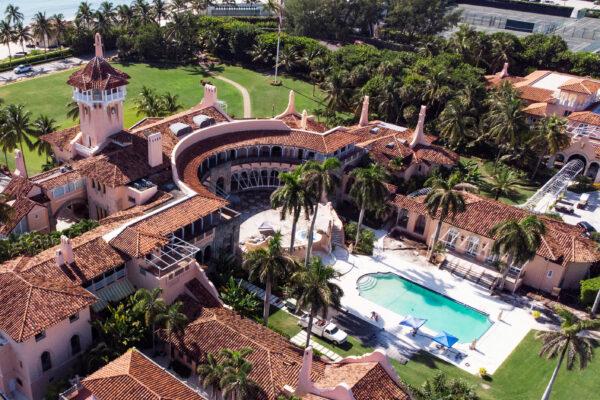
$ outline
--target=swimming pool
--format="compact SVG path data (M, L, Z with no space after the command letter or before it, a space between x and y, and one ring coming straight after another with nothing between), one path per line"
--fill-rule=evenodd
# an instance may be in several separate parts
M470 342L482 336L490 327L492 323L486 314L424 287L393 273L378 273L364 275L357 280L357 287L361 296L402 316L411 315L415 317L427 319L425 326L437 333L445 331L459 338L460 343Z

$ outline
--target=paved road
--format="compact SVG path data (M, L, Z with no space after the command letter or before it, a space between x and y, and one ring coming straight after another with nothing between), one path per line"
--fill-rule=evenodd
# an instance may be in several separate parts
M251 118L252 116L251 101L249 93L245 87L234 81L225 77L216 75L215 78L223 81L232 85L241 92L243 100L243 118Z

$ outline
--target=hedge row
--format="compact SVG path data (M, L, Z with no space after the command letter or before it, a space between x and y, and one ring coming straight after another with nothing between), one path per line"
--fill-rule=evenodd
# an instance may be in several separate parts
M4 61L0 62L0 71L6 71L11 69L18 65L23 64L36 64L43 63L49 61L66 58L72 56L73 52L69 49L62 49L60 50L50 51L44 54L40 54L24 57L17 58L13 58L12 61Z
M591 306L593 303L600 288L600 277L595 277L597 278L593 278L581 281L580 300L583 305L587 305Z

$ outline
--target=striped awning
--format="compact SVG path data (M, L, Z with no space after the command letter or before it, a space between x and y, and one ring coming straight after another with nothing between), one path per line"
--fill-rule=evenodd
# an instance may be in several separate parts
M133 285L125 278L113 283L106 287L99 290L94 294L100 299L91 307L96 313L102 310L111 302L117 302L134 293L135 289Z

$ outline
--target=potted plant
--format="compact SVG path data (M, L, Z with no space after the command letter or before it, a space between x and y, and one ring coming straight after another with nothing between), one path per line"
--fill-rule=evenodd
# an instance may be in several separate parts
M488 375L486 368L482 367L480 367L479 370L479 376L482 378L486 378Z
M541 316L541 312L538 310L533 310L531 313L532 317L536 320L538 320Z

